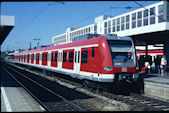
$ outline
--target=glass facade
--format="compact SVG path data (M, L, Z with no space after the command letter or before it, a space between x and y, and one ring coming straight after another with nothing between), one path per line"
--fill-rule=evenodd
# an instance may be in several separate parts
M121 30L124 30L124 17L121 17Z
M163 18L163 5L159 5L158 8L158 21L159 23L164 21Z
M117 21L117 31L120 31L120 18L118 18Z
M104 33L107 34L107 22L105 22L104 25Z
M111 33L111 21L108 21L108 33Z
M136 28L136 13L133 13L132 16L132 28Z
M67 36L69 35L70 37L70 39L75 37L91 33L97 33L108 34L120 31L130 30L130 29L143 27L145 26L157 24L163 22L164 22L163 15L164 15L163 10L163 5L161 2L162 5L156 4L157 5L152 5L152 7L146 8L148 7L142 8L139 9L139 10L127 13L123 15L107 19L102 21L103 22L93 24L93 26L77 29L70 32L70 34L66 35ZM61 42L65 40L66 39L65 36L60 36L61 37L59 40L59 38L53 41L57 41Z
M129 27L130 23L130 15L127 15L126 18L126 29L129 29L130 25Z
M150 24L155 24L155 7L151 8L150 9Z
M97 24L95 24L94 27L94 33L97 33ZM87 34L87 29L86 32Z
M141 11L137 13L137 27L141 27L142 25L142 11Z
M115 31L115 19L113 19L112 22L112 29L114 33Z
M144 15L143 24L144 26L148 25L148 9L147 9L145 10L144 11Z

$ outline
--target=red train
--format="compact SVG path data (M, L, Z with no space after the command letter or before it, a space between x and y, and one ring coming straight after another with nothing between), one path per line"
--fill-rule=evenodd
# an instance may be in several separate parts
M138 77L138 73L136 69L137 62L136 61L136 53L134 44L131 38L129 37L117 37L119 36L113 34L105 35L100 35L94 34L96 35L88 35L83 37L82 40L77 40L76 42L77 37L73 42L69 43L51 46L42 48L25 51L17 53L14 56L14 62L18 63L32 66L43 69L68 75L72 76L71 77L87 81L92 81L98 83L116 83L116 82L121 80L130 82L135 81L137 81Z

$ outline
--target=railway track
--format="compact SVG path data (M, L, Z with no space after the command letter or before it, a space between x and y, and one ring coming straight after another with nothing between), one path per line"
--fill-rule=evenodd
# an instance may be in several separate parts
M168 102L164 102L159 100L154 99L140 95L131 93L130 96L118 95L113 94L108 92L102 92L101 95L111 98L115 100L121 101L127 103L131 105L134 105L135 107L139 107L144 111L169 111L169 104Z
M64 97L55 92L43 85L28 77L23 73L20 72L13 68L12 68L8 65L4 65L1 67L8 72L22 87L28 91L32 96L33 97L43 106L45 110L50 112L57 111L85 111L85 109L80 107Z
M128 96L120 95L118 95L105 91L98 92L98 91L90 89L91 88L86 88L86 90L92 91L92 92L96 94L96 93L102 96L107 97L114 100L129 104L134 106L137 107L141 108L144 111L169 111L169 102L166 102L151 98L145 96L132 93ZM70 84L73 85L77 86L82 87L81 83L79 82L80 83L76 82L70 80L72 79L64 79L59 77L55 77L58 79L62 81Z

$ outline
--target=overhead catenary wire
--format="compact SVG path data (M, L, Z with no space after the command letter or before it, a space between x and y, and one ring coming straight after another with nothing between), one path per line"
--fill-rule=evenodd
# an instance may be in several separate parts
M135 3L143 8L147 10L151 13L152 13L152 12L139 3L135 0L134 1ZM166 22L166 20L160 17L154 13L155 16L161 19L165 22Z
M15 37L19 34L23 32L32 22L46 10L47 10L49 6L54 5L56 4L48 4L47 6L42 9L39 13L31 18L30 21L29 21L19 30L18 34L17 34L12 37ZM63 2L60 3L65 4Z
M52 32L54 32L59 31L72 26L75 25L79 24L77 23L82 23L82 21L85 21L93 17L95 17L101 14L105 14L104 13L112 10L112 8L124 8L128 9L135 8L140 8L138 7L133 7L130 6L126 7L110 7L110 9L108 9L93 15L82 19L76 22L71 24L58 29L54 29L56 30ZM51 34L52 33L48 33L44 35L39 35L42 36L46 36Z
M54 4L49 4L41 10L38 14L34 16L24 25L23 26L22 28L18 30L17 34L16 34L10 38L11 41L12 37L15 37L22 33L34 20L38 17L46 10L52 5L56 5L56 2L55 4L53 3ZM64 2L62 1L59 2L60 1L56 1L58 2L64 5Z
M56 29L53 31L51 32L54 32L59 31L72 26L76 25L85 21L89 19L97 16L104 13L112 10L111 8L106 10L105 10L101 12L97 13L93 15L82 19L69 25L63 27L58 29ZM41 35L42 36L46 36L51 34L52 33L47 33L49 34Z

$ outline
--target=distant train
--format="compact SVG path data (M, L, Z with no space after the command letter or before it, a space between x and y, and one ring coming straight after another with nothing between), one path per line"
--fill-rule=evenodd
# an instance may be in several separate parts
M138 77L138 71L136 70L137 64L135 45L130 37L119 37L113 34L102 35L96 34L89 34L81 38L75 38L73 42L57 45L36 49L21 52L14 54L14 62L26 65L32 66L46 70L54 72L63 73L61 74L69 75L74 78L80 79L86 82L92 82L104 84L109 83L113 84L118 82L116 81L125 81L130 82L137 81Z
M151 50L148 50L148 55L147 53L148 57L147 55L148 59L149 63L147 63L151 66L149 68L146 66L141 69L140 69L142 73L148 73L144 71L148 70L146 71L150 70L150 72L155 72L156 71L155 68L155 59L158 58L159 58L161 62L161 59L164 54L164 50L160 49L161 50L155 49ZM145 58L146 54L146 51L144 50L137 50L137 54L138 60Z

